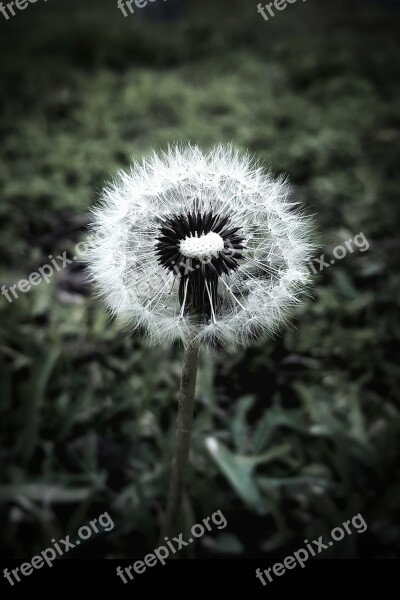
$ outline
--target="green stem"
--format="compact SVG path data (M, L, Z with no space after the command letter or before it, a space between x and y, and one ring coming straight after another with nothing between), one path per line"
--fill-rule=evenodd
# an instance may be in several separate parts
M170 537L176 533L175 529L182 499L184 483L185 472L189 454L193 417L197 371L198 367L199 347L197 343L191 340L185 347L184 351L182 372L180 388L177 421L175 442L172 461L166 508L160 541L163 542L165 536Z

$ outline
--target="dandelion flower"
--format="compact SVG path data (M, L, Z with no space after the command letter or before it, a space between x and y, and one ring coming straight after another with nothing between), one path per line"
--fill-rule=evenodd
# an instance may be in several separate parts
M272 334L287 319L290 309L297 304L309 277L306 263L310 260L313 247L309 240L310 222L290 199L290 189L284 177L274 178L246 155L241 155L234 147L220 145L205 154L197 146L173 147L159 157L156 153L133 165L129 173L122 172L104 192L101 204L94 212L93 237L87 255L92 279L112 313L120 317L135 328L143 328L153 342L183 341L184 352L176 435L162 536L174 534L178 516L190 444L199 349L202 344L210 346L246 345Z
M92 277L111 312L135 327L143 327L153 342L196 341L210 346L245 345L272 335L287 318L291 308L298 302L309 276L306 264L311 257L312 246L309 240L310 222L290 200L290 188L284 177L274 178L246 155L242 155L231 146L218 146L204 154L196 145L183 147L173 147L161 156L154 154L139 164L134 164L129 173L121 172L115 181L104 192L101 204L95 211L93 228L94 240L88 256Z

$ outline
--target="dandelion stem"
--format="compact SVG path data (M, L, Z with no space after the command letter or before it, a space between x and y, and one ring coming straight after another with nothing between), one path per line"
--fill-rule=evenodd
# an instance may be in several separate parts
M184 483L185 471L189 455L193 416L197 370L198 368L199 347L197 342L192 340L185 345L184 353L179 398L175 443L172 460L166 508L161 534L160 543L163 543L164 537L174 535L182 498Z

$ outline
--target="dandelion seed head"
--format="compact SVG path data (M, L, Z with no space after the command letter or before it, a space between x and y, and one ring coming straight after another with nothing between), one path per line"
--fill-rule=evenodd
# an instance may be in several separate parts
M246 154L242 154L232 146L219 145L208 152L202 152L198 146L175 146L160 155L154 153L140 163L134 163L129 172L120 172L113 183L104 190L100 205L94 210L92 230L94 235L88 254L91 278L112 314L117 315L133 328L145 328L152 343L171 343L178 338L185 342L195 336L198 341L207 345L246 345L275 334L281 324L286 322L291 310L299 301L309 281L306 263L311 259L314 246L310 240L311 222L291 200L291 190L284 177L275 178Z

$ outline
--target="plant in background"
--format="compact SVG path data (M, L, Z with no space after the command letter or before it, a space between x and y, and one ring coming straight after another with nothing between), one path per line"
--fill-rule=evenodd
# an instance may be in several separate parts
M161 156L155 154L132 167L129 173L121 172L114 183L105 189L101 205L94 211L93 238L88 254L91 276L111 312L135 329L141 328L153 342L166 343L182 340L184 352L176 435L163 531L164 536L174 532L182 495L185 469L189 453L199 349L202 344L214 347L244 345L262 340L274 333L287 318L309 279L307 264L314 248L310 241L311 223L290 200L290 189L284 178L275 179L246 155L241 155L234 147L220 145L205 154L196 145L183 147L173 147Z

